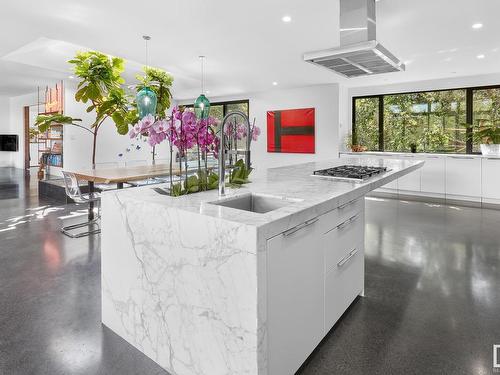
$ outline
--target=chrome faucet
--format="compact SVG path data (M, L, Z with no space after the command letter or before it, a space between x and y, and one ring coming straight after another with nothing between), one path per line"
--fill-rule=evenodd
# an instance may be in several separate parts
M225 168L226 170L225 160L226 154L241 154L245 155L245 163L247 168L250 168L250 146L252 138L252 131L249 120L246 114L240 111L234 111L227 114L224 118L221 125L219 137L220 141L220 149L218 162L219 180L219 196L225 196ZM247 134L246 151L235 150L237 151L232 150L228 151L225 150L226 146L225 135L224 128L227 121L231 116L238 116L242 117L247 126Z

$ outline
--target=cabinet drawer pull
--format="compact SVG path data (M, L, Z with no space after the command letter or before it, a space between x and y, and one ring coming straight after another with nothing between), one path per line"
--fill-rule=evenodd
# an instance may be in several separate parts
M319 220L319 218L317 217L312 219L311 219L304 222L283 232L283 234L284 236L288 236L300 230L313 224Z
M347 226L349 224L357 220L358 216L359 215L354 215L354 216L346 220L340 224L335 227L335 229L340 230L341 230Z
M355 202L356 202L356 200L352 200L338 207L338 209L342 210L343 209L349 206Z
M450 158L457 159L461 159L472 160L476 158L470 157L465 157L453 156L449 156Z
M487 160L500 160L500 158L498 157L494 158L496 157L488 157Z
M337 267L340 268L342 267L354 257L358 251L357 249L353 249L347 256L343 258L337 263Z

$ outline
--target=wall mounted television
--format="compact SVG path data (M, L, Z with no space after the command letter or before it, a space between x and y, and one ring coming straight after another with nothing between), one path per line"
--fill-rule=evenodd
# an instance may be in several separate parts
M18 135L6 134L0 134L0 151L18 151L19 148Z

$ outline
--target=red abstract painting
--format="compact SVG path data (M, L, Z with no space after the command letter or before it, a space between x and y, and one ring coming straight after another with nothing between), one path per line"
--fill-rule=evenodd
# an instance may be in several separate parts
M267 148L268 152L292 153L315 153L315 108L307 108L305 109L279 110L267 111Z

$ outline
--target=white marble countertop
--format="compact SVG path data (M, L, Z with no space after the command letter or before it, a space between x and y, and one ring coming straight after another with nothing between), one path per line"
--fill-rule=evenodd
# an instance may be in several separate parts
M284 167L254 170L250 177L251 183L247 184L240 188L232 188L226 189L226 197L250 193L273 196L296 201L284 207L265 213L255 213L218 205L210 204L219 199L217 190L213 190L179 197L172 197L160 194L154 191L154 187L163 187L158 185L110 191L103 194L103 200L109 195L115 195L121 201L130 201L141 202L145 205L151 204L163 206L167 209L174 209L192 212L246 225L254 226L265 231L268 237L281 232L293 226L334 209L343 204L365 195L369 192L421 167L424 161L356 158L339 158L334 160L293 165ZM389 171L372 178L365 182L351 182L311 176L314 170L327 168L346 164L381 166L387 166Z
M473 158L500 159L499 156L476 154L469 154L447 153L424 153L420 152L416 153L404 152L396 152L374 151L355 152L351 151L342 151L338 153L341 155L353 155L351 156L360 155L389 156L399 157L398 156L404 157L425 158L434 158L439 157L446 158L444 157L459 158L463 158L468 159Z

